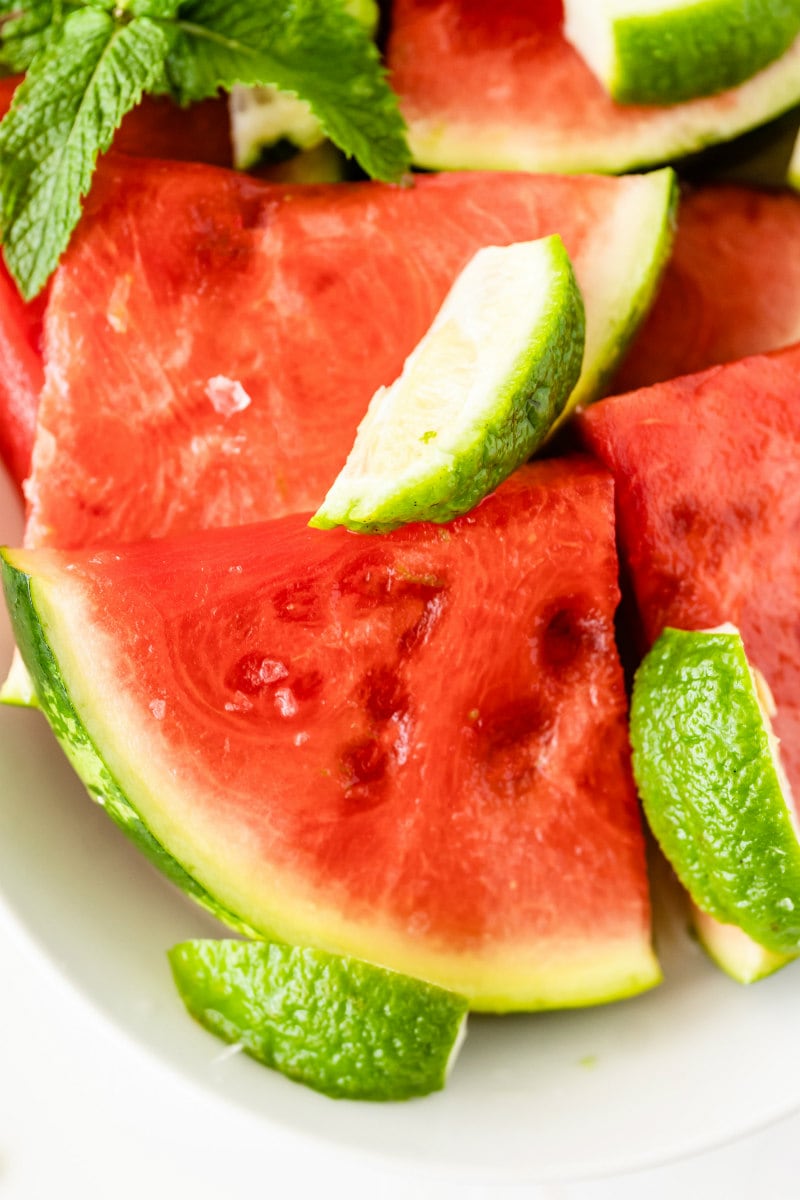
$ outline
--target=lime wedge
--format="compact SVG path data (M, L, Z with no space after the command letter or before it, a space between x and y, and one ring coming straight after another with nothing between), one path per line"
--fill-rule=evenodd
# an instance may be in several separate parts
M541 240L480 250L460 274L426 335L408 358L399 379L374 395L346 463L310 524L320 529L341 525L358 532L386 532L410 521L448 521L472 508L541 445L568 400L581 372L585 331L583 304L568 256L558 235Z
M800 8L795 0L565 0L565 34L615 101L633 104L671 105L714 94L739 86L784 54L800 31Z
M188 1011L208 1030L285 1075L332 1097L366 1100L403 1100L441 1089L464 1038L467 1000L433 985L350 958L335 956L318 950L264 942L197 940L178 944L168 953L174 979Z
M789 185L800 191L800 134L798 134L790 162L788 172L788 179Z
M664 631L636 674L630 719L634 772L649 823L665 854L697 906L719 922L737 927L760 945L777 954L796 954L800 948L800 842L789 786L783 773L770 721L738 632L730 626L707 632Z

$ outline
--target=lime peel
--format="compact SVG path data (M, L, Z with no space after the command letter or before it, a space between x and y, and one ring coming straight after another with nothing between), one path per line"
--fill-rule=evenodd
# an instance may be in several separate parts
M541 445L565 407L580 375L585 337L585 315L581 295L561 237L555 235L537 241L481 249L458 277L424 338L407 359L399 380L374 395L348 460L310 524L321 529L341 525L359 532L385 532L412 521L448 521L472 508Z
M789 166L788 173L788 181L789 185L800 191L800 133L798 133Z
M631 713L634 771L648 820L665 854L697 906L720 922L736 926L765 948L783 956L800 950L800 849L796 819L767 714L738 632L729 627L705 633L665 629L636 674Z
M168 955L176 985L189 1012L209 1031L266 1065L331 1097L364 1100L403 1100L442 1089L466 1035L467 1000L431 984L354 959L334 955L315 949L264 942L197 940L177 944Z
M784 54L800 32L800 4L792 0L592 0L565 0L565 34L614 100L621 104L670 105L714 95L741 85Z

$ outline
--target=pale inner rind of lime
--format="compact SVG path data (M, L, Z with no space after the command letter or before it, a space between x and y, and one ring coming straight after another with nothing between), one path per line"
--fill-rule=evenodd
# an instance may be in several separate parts
M582 302L562 240L556 235L537 241L481 249L459 275L425 336L410 354L397 381L377 391L360 426L353 449L312 523L323 527L339 523L355 529L387 529L411 520L447 520L470 509L544 441L577 382L583 357L585 322Z

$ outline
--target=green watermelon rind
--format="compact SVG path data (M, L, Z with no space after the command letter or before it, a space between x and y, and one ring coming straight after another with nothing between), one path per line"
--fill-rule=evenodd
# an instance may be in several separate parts
M566 0L565 36L581 51L584 35L588 44L586 59L596 58L598 46L607 47L610 53L601 69L599 61L590 64L616 103L646 105L673 105L737 88L784 54L800 32L800 10L793 0L708 0L690 0L685 4L666 3L661 11L654 11L652 5L643 6L645 11L612 12L601 19L606 35L598 39L596 27L587 28L586 9L597 1L587 0L574 4L575 12Z
M147 858L171 881L202 907L235 931L251 937L263 936L212 896L164 847L153 835L131 804L102 759L74 707L37 613L30 576L12 566L3 552L0 556L0 572L18 647L33 680L38 702L65 754L91 796Z
M753 676L738 632L689 632L666 628L644 660L635 677L631 708L631 736L634 774L650 828L696 906L720 922L735 925L768 950L784 955L800 951L800 841L786 800Z
M158 869L211 914L236 931L253 938L307 945L371 962L467 996L474 1011L505 1012L587 1007L636 996L660 983L663 975L650 943L644 938L621 938L605 944L587 942L578 956L569 946L564 960L549 958L522 973L507 955L497 967L480 962L471 987L460 962L439 955L417 966L408 957L398 962L396 951L383 958L384 944L380 930L365 948L360 932L355 945L345 928L329 935L325 919L315 916L310 927L304 914L292 910L291 899L281 901L287 911L257 905L245 918L235 912L248 906L239 880L227 880L223 873L221 886L207 885L196 878L217 871L204 859L188 867L166 848L138 807L128 798L137 791L152 802L158 821L166 815L132 761L128 787L119 768L111 772L76 707L57 652L61 614L57 583L19 568L12 562L17 552L5 550L0 553L0 570L17 643L32 677L41 706L61 746L91 796ZM234 906L218 898L229 883L238 896ZM190 858L196 847L186 839L183 848ZM476 969L468 963L467 974Z
M618 174L665 163L733 138L763 124L800 103L800 37L785 54L735 90L656 110L652 119L644 122L636 135L628 125L616 136L583 140L573 130L561 137L537 141L536 130L527 125L515 127L513 123L485 125L467 120L457 122L431 117L417 118L405 111L409 144L414 164L432 170L500 170L537 172Z

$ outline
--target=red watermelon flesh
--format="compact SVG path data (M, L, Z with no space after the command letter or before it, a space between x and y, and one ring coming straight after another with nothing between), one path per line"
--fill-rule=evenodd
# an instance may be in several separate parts
M221 166L232 166L233 159L227 98L221 97L182 108L167 98L146 96L124 119L114 138L114 150L130 155L208 163ZM0 119L7 113L22 76L0 78Z
M29 474L34 440L36 413L43 381L41 330L47 292L26 304L3 264L0 260L0 457L14 480L20 486ZM125 118L115 137L114 148L131 155L193 160L226 166L231 165L232 159L227 102L223 99L205 102L182 110L167 99L145 98L139 106ZM16 76L0 79L0 119L7 111L21 78Z
M682 200L672 257L666 268L657 300L614 382L616 391L629 391L713 366L800 343L800 195L729 186L690 191Z
M708 629L729 621L740 628L749 658L766 678L779 709L775 725L795 797L800 797L800 346L769 355L751 358L602 402L580 418L581 432L592 451L612 470L616 480L618 528L622 551L648 641L652 643L663 628Z
M103 550L10 552L11 565L31 576L33 602L80 718L114 777L155 837L222 904L256 929L367 958L465 992L479 1008L509 1008L591 1003L640 990L658 980L649 940L649 904L641 828L630 774L624 687L614 641L613 616L618 598L611 478L587 459L526 466L469 515L446 527L412 526L381 538L307 529L307 516Z
M392 85L400 96L415 162L438 169L486 168L571 171L618 171L671 159L753 127L800 101L800 41L778 62L738 89L674 106L651 107L615 104L564 34L562 0L393 0L388 56Z
M42 328L47 291L28 304L23 300L13 280L0 259L0 457L14 480L20 487L29 473L36 426L36 414L44 377L42 358Z
M426 331L455 276L480 247L561 233L581 284L602 288L609 277L608 244L640 201L654 194L652 177L625 179L467 175L420 177L410 189L370 183L323 186L266 184L208 167L107 159L91 193L85 217L53 285L46 323L48 371L31 482L28 543L73 546L117 538L134 539L204 526L237 524L317 507L345 460L373 392L399 375L404 359Z

